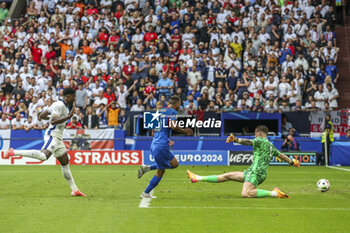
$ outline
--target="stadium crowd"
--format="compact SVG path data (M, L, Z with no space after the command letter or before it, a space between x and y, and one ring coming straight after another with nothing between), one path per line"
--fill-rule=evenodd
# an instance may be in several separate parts
M206 111L223 112L234 111L273 112L333 110L338 108L337 99L339 95L335 86L340 78L336 65L338 50L334 32L336 16L332 4L324 0L273 1L269 0L234 1L230 0L129 0L119 1L105 0L97 1L69 0L65 1L49 0L32 0L29 4L23 17L18 20L7 20L6 4L1 4L0 15L0 84L1 114L0 128L25 129L44 129L48 124L37 116L61 96L64 88L70 86L76 89L76 111L67 128L104 128L125 125L127 111L143 111L166 106L168 97L175 95L181 97L183 111Z

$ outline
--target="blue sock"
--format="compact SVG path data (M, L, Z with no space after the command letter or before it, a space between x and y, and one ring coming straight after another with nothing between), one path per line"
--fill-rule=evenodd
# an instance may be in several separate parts
M149 184L145 190L144 192L147 193L151 192L159 183L161 181L162 177L157 177L155 174L152 179L151 179Z
M150 164L150 170L153 170L157 169L156 164L152 164L151 166Z

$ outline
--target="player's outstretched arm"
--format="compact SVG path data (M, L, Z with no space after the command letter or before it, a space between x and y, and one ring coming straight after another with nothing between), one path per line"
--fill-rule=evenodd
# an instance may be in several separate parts
M241 144L241 145L252 146L253 144L252 140L248 139L240 138L235 137L233 133L232 132L228 138L227 137L226 143L235 142Z
M282 152L279 157L279 158L293 166L300 168L300 161L295 159L291 159L284 154Z

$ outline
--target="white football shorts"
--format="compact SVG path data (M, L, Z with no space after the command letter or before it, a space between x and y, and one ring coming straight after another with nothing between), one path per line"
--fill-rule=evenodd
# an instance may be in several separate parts
M55 158L58 158L64 155L67 151L62 139L57 138L49 135L46 135L44 138L44 145L41 150L47 150L51 152Z

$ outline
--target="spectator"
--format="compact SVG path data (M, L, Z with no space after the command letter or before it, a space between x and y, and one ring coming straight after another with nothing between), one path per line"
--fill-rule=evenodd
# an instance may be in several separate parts
M156 107L157 100L154 96L153 92L150 92L150 93L145 99L143 102L143 105L152 109L155 109Z
M28 116L28 118L26 122L24 124L24 128L26 132L27 132L32 129L35 129L35 122L34 124L32 116Z
M18 96L16 95L19 94L21 99L24 99L25 95L25 90L22 89L22 83L20 80L17 84L17 87L12 90L12 95Z
M327 89L326 88L326 93L328 98L329 104L330 109L332 110L336 110L338 108L338 104L337 99L339 98L339 94L337 90L331 86L333 85L329 83L328 83L326 87Z
M119 125L119 122L120 106L114 101L107 105L108 128L109 127L115 127ZM139 100L141 101L140 98Z
M104 103L100 103L99 108L97 108L96 113L97 116L99 120L99 123L98 128L102 129L107 128L108 124L107 118L108 116L108 111L107 113L106 109L107 111L106 106Z
M316 102L312 100L310 103L310 104L306 109L306 111L317 111L322 110L316 106Z
M214 101L210 101L208 108L205 110L208 112L218 112L219 108L215 103Z
M17 113L15 116L14 120L13 118L11 122L12 130L17 130L24 129L24 120L25 119L21 118L21 114Z
M314 95L318 89L317 88L316 80L315 76L311 76L310 78L310 82L307 85L307 87L306 92L308 97L312 96L313 98L314 96Z
M42 119L38 116L37 116L35 121L34 122L34 129L38 130L42 130L46 129L48 124L46 123L48 122Z
M162 73L162 78L158 80L157 85L157 89L159 93L159 95L165 95L167 99L168 97L169 99L171 89L173 88L173 84L169 78L167 77L167 73L165 72Z
M237 104L236 110L239 111L248 111L250 109L249 105L246 104L246 100L245 99L241 99L240 101L241 102Z
M270 113L274 113L278 111L278 109L275 105L274 101L273 100L269 100L268 103L268 104L264 109L265 112Z
M281 113L285 112L289 112L290 110L290 106L289 106L287 101L285 99L284 101L283 99L282 104L283 105L279 106L279 112Z
M323 91L323 86L322 84L318 84L318 90L319 91L315 92L314 98L316 105L317 108L322 109L323 109L324 105L324 103L328 98L327 93Z
M296 105L292 107L291 111L292 110L294 112L299 112L304 111L305 108L303 107L300 100L297 100L296 103Z
M101 91L100 89L99 94L96 98L95 96L95 100L93 106L95 108L96 108L101 105L102 102L106 107L108 103L108 99L104 97L104 93L102 89Z
M201 96L201 98L198 103L199 110L202 111L206 111L206 110L208 107L210 102L208 98L208 95L205 93L204 92ZM227 105L233 108L231 105L232 104Z
M83 82L81 81L78 85L78 90L76 92L76 107L81 108L79 109L85 111L86 108L88 103L88 96L87 92L84 88Z
M86 129L98 129L98 118L96 114L94 112L93 108L90 106L89 105L86 109L86 113L83 119L83 128Z
M118 121L120 126L124 129L127 121L127 118L125 110L121 110L119 115L119 119Z
M1 4L0 13L0 22L3 23L3 22L6 18L8 14L8 10L6 4L6 2L2 2Z
M14 111L14 115L20 114L22 116L20 117L26 119L28 115L29 111L28 111L23 99L22 98L19 102L18 106L16 107Z
M6 113L2 113L1 116L0 126L0 130L3 129L10 129L10 125L11 123L9 119L8 120L7 115Z
M350 129L348 129L345 131L345 135L340 136L340 140L344 140L349 141L350 139Z
M241 101L244 100L245 100L245 104L250 108L252 106L252 102L249 98L249 94L247 91L243 93L243 98L238 101L237 105L241 105Z
M250 111L255 112L263 112L264 110L264 109L261 105L259 100L257 99L254 100L254 104L250 109Z
M80 122L78 122L78 118L75 116L73 116L71 121L67 124L66 128L69 129L82 129L82 126Z
M337 83L339 77L339 73L337 68L334 64L334 60L333 59L329 59L328 65L326 66L325 70L327 75L331 76L332 81L333 83Z
M136 104L133 105L130 111L145 111L145 109L143 105L142 104L142 100L140 99L138 99Z
M232 104L228 101L226 101L225 104L225 106L221 108L222 112L233 112L234 110L234 108Z
M197 88L200 83L202 79L201 73L198 71L197 70L196 66L193 66L191 71L188 72L187 80L188 82L188 88L189 90L193 90L193 89L195 85Z
M271 75L270 75L267 81L266 81L264 85L264 89L266 92L266 98L268 98L268 95L269 97L271 93L274 97L277 97L278 89L278 81L274 79L275 78Z

